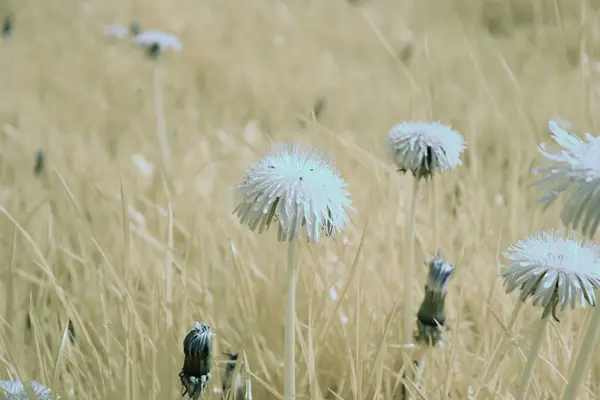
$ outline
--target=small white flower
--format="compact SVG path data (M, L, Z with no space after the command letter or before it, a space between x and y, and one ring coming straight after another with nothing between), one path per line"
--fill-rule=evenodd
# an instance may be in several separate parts
M145 31L135 36L134 40L134 44L145 47L147 49L154 55L159 54L167 50L173 50L178 52L182 50L182 45L179 39L175 36L171 34L159 31Z
M538 305L544 309L544 314L551 312L560 304L563 311L567 306L583 308L587 305L596 306L595 289L600 288L600 245L587 241L581 241L555 231L544 231L537 235L519 241L508 249L503 255L512 262L501 266L506 292L509 293L518 288L520 292L520 299L524 301L531 297L533 305Z
M568 198L562 212L563 223L568 227L578 229L580 225L584 234L589 237L593 236L600 222L600 138L586 133L585 137L587 141L581 139L576 135L570 133L561 128L555 121L550 121L549 126L554 140L561 148L551 148L545 144L540 144L540 152L550 161L550 165L535 169L534 173L542 175L541 179L533 185L539 186L544 194L540 201L548 207L563 193L567 194Z
M278 151L270 153L247 171L243 183L235 188L240 203L233 212L240 218L241 223L246 224L254 231L261 233L266 230L275 218L279 224L278 241L290 241L300 236L304 226L308 242L315 243L319 242L321 230L325 228L327 236L340 233L349 219L344 208L352 209L346 184L335 167L332 160L325 157L321 151L311 152L309 148L298 145L285 145Z
M417 179L432 177L434 173L453 169L462 164L460 157L461 153L466 149L466 143L461 135L448 126L435 122L417 122L409 121L397 125L390 130L386 139L385 148L388 155L402 172L411 171Z
M108 25L103 28L103 35L108 38L120 39L128 35L128 28L122 25Z
M12 381L0 381L0 399L5 399L4 394L10 394L11 396L5 398L11 399L26 400L30 399L23 384L20 380L14 380ZM38 400L52 400L52 395L51 390L39 383L33 380L29 382ZM61 399L57 394L56 398Z

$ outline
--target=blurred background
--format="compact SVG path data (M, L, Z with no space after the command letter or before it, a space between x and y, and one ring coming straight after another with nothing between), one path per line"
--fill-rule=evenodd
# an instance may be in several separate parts
M421 387L428 398L466 399L480 387L478 382L518 298L505 295L497 274L502 252L511 243L542 228L560 227L559 206L541 212L530 169L539 163L538 144L549 141L548 120L554 118L577 133L596 132L600 70L600 3L592 0L492 0L348 1L110 0L0 1L0 19L12 14L12 32L0 39L0 379L34 378L71 399L170 399L179 397L183 338L195 321L207 321L216 333L208 398L219 399L226 352L241 353L243 376L251 380L254 400L282 398L283 315L285 250L272 231L256 236L231 215L236 202L231 188L242 181L244 172L276 143L293 139L331 152L351 191L355 213L345 235L314 245L302 244L298 291L297 384L299 399L396 399L403 371L411 357L400 340L403 280L404 227L412 189L411 177L398 174L384 156L383 141L390 128L404 120L438 120L460 132L469 143L460 169L435 178L419 196L417 260L430 259L438 248L457 268L449 286L447 346L432 354ZM575 311L552 323L538 363L532 393L541 398L556 398L560 394L587 312ZM541 311L525 306L516 324L517 344L495 373L483 398L508 398L519 377L530 323ZM116 40L103 37L103 26L136 22L143 29L167 31L182 40L182 52L167 51L155 60L133 45L131 36ZM596 362L580 398L593 398L600 382ZM414 288L421 302L426 269L423 265ZM35 174L36 152L44 153L44 168ZM75 340L63 340L71 319Z

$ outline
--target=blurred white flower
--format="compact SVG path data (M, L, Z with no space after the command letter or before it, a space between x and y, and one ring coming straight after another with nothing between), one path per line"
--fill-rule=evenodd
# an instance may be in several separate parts
M8 399L29 400L29 397L23 383L19 380L15 380L11 381L0 381L0 399ZM39 383L33 380L29 382L38 400L52 400L52 395L51 390ZM60 399L58 395L55 398ZM12 395L7 397L6 394Z
M325 228L327 236L341 232L349 219L344 208L352 209L346 182L341 177L332 160L328 158L320 151L311 152L310 148L299 145L285 145L279 151L271 152L247 171L243 183L235 188L240 203L233 212L240 218L241 223L246 224L254 231L261 233L267 229L273 220L277 220L279 224L278 241L290 241L300 236L304 226L307 240L312 243L317 243L320 238L321 230Z
M467 148L463 137L448 126L435 122L416 122L410 121L398 124L390 130L386 139L385 148L388 155L402 172L411 171L417 179L430 178L434 173L453 169L462 164L460 157L461 153Z
M129 32L127 27L120 25L116 24L118 25L108 25L103 27L103 35L108 38L120 39L128 35Z
M182 50L182 45L179 39L175 36L171 34L159 31L145 31L135 36L134 40L134 44L144 47L153 55L157 55L167 50L173 50L178 52Z
M132 155L132 161L140 173L144 176L148 178L152 178L154 171L154 167L144 156L139 154Z
M545 144L540 145L540 152L550 161L550 165L534 169L534 173L542 175L541 179L533 185L538 186L544 194L540 201L548 207L564 192L568 197L561 215L564 224L577 230L580 225L585 236L592 237L597 229L600 219L600 138L586 133L584 141L576 135L572 134L563 129L554 121L550 121L549 126L554 140L561 148L551 148Z
M520 300L524 301L531 297L533 305L538 305L544 309L544 316L549 312L554 313L555 308L560 304L563 311L567 306L583 308L587 305L596 306L595 289L600 288L600 246L592 242L578 240L556 231L546 231L519 241L508 249L503 255L512 262L501 266L506 292L510 293L516 289L520 289Z

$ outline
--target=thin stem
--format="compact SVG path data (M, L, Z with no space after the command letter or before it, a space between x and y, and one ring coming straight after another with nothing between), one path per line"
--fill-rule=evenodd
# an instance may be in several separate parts
M295 333L296 311L295 299L296 295L296 250L297 244L296 240L291 240L288 245L287 287L287 296L285 316L284 357L284 400L295 400Z
M574 367L571 373L566 387L561 398L564 400L572 400L576 399L584 377L589 365L590 360L593 355L595 346L599 335L600 335L600 307L594 307L589 325L577 356Z
M501 337L500 342L496 348L490 361L486 367L483 375L482 382L485 384L491 380L493 372L496 370L498 364L506 352L506 348L509 342L510 332L513 328L519 313L524 303L522 301L518 301L511 315L507 326ZM480 398L476 394L475 399Z
M414 177L410 214L407 228L407 234L408 256L406 268L406 273L404 279L404 300L405 304L404 315L404 326L403 339L405 344L412 343L413 325L414 318L413 307L413 288L415 281L415 238L416 218L419 184L419 180Z
M427 353L428 355L429 346L426 346L422 351L419 359L417 363L417 371L415 377L414 383L417 388L418 388L423 375L426 361Z
M525 400L532 376L535 364L537 360L548 322L552 313L547 313L541 320L537 329L532 338L531 348L525 368L522 374L521 381L519 385L516 400Z
M438 250L440 245L439 242L439 231L438 218L439 220L437 205L437 191L436 184L437 180L432 179L430 183L431 187L431 209L433 233L433 239L434 249Z

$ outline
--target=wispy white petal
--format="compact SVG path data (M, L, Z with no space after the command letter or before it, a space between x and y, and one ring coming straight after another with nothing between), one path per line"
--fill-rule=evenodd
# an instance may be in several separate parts
M540 151L549 162L547 166L536 168L533 172L542 176L535 184L540 187L543 194L540 200L547 207L551 204L561 195L566 195L566 201L561 216L565 225L577 229L581 228L582 232L587 236L592 237L596 231L600 222L600 139L587 133L584 140L560 127L556 121L549 121L549 128L552 133L552 137L559 147L555 148L549 146L544 143L540 145Z

